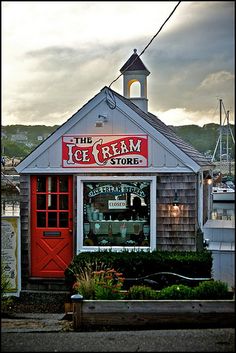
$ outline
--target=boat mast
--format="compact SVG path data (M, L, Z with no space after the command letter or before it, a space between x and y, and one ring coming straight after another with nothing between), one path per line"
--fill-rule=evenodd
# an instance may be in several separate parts
M226 135L226 164L228 168L228 172L230 176L231 174L231 160L229 150L230 150L229 145L229 136L231 133L232 140L235 145L235 140L230 126L229 119L229 109L227 112L224 106L223 101L222 99L219 99L220 124L219 129L219 135L211 161L214 162L218 146L219 146L219 164L220 172L222 175L223 164L224 164L222 159L223 149L223 135L225 136ZM222 121L222 109L223 107L225 114L225 118L223 123ZM224 126L225 122L226 120L226 126L225 124Z
M229 152L230 151L229 144L229 134L231 134L231 137L234 144L235 144L235 140L230 126L229 119L229 109L227 112L227 117L226 115L227 119L227 162L229 169L229 173L230 177L232 173L231 166L232 168L231 161L231 156Z
M222 172L222 99L218 100L220 101L220 172Z
M229 175L231 175L231 167L229 155L229 135L228 137L229 133L229 110L228 110L226 115L227 123L227 129L226 144L226 153L228 169L229 171Z
M220 125L219 130L220 128L219 132L220 131L219 135L215 148L211 161L213 162L215 158L216 152L219 144L220 142L220 171L221 173L221 168L222 152L222 99L219 99L220 105L219 104L220 116Z

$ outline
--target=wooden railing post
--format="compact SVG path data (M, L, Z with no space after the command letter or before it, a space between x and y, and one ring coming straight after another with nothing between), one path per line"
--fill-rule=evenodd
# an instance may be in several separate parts
M82 327L82 310L83 300L83 296L79 294L74 294L76 295L72 295L71 298L73 305L73 328L76 330Z

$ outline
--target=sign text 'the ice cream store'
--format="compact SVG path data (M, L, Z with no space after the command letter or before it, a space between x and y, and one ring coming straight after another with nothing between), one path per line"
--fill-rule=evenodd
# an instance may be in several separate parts
M98 135L64 135L62 138L62 166L65 168L84 167L88 168L105 167L137 167L148 167L148 139L147 135L106 135L102 136Z

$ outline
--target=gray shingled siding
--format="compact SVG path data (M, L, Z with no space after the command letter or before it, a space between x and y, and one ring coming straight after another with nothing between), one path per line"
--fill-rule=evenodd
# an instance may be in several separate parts
M168 251L196 251L197 214L197 175L193 174L158 174L150 173L151 176L157 176L157 224L156 228L157 234L157 249ZM21 175L21 180L20 184L21 190L21 247L22 285L22 289L33 290L65 290L64 280L34 279L30 278L30 187L30 176L25 175ZM180 204L180 213L179 217L174 217L171 210L171 206L173 202L176 189ZM76 239L77 207L76 202L77 198L76 193L76 176L74 176L74 212L73 216L74 220L74 239ZM135 173L128 175L121 173L132 179L132 175L138 175ZM102 174L109 178L109 174ZM86 173L86 175L94 175L91 173ZM140 175L147 176L146 174L138 174Z
M29 274L29 251L30 233L29 228L30 230L30 212L29 208L30 202L30 177L27 175L20 175L20 207L21 229L21 271L22 275L21 277L22 285L22 289L25 289L27 287Z
M156 225L157 233L157 249L165 251L196 251L197 211L197 176L193 174L166 174L158 176L157 181L157 227ZM179 216L175 217L173 215L173 211L172 206L175 195L175 189L179 200L179 205L180 211Z

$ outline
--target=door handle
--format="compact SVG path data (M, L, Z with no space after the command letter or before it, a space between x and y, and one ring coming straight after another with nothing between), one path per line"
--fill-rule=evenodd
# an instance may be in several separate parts
M72 229L69 229L69 233L72 233L73 232Z

